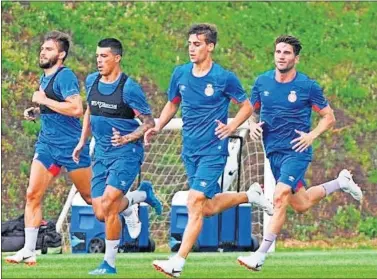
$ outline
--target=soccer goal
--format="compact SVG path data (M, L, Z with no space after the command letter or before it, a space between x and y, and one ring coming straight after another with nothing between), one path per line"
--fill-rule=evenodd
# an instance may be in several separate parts
M152 145L146 148L144 162L142 166L141 180L149 180L152 182L157 195L161 200L163 204L163 212L161 216L157 216L149 207L150 227L151 237L156 241L156 247L167 248L170 236L169 230L170 226L170 215L172 199L176 192L184 190L188 190L187 180L184 167L181 158L182 136L181 138L182 124L181 118L174 118L169 123L153 140ZM265 192L268 198L272 200L274 183L268 163L266 168L265 165L266 160L264 154L262 143L252 141L248 135L248 129L246 123L237 130L236 135L243 138L243 145L241 151L239 143L236 139L229 139L229 148L230 154L228 158L228 162L224 172L223 183L223 191L234 191L237 189L238 174L240 172L240 191L247 190L252 183L257 182L265 186ZM62 231L65 236L63 239L68 243L63 243L69 247L69 209L73 198L72 194L77 190L73 187L71 191L57 223L57 230ZM252 234L260 241L263 234L263 225L267 217L259 207L253 207L252 216ZM241 152L241 169L238 173L238 166L237 161L238 152Z

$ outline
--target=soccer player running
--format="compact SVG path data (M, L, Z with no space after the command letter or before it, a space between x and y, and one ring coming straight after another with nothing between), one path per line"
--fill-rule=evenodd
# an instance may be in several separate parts
M86 80L87 101L88 105L84 117L81 139L72 154L74 160L78 161L80 152L83 148L88 137L92 131L96 143L94 150L93 174L91 190L93 208L96 216L99 220L105 222L105 254L103 262L89 274L93 275L116 274L115 259L120 241L121 229L120 212L132 211L130 206L144 201L154 207L159 215L162 210L162 205L153 193L152 184L144 181L136 191L128 192L139 172L144 158L144 149L142 139L144 132L155 126L151 111L142 88L131 78L124 74L121 68L121 62L123 50L121 42L113 38L107 38L100 41L97 46L96 55L98 72L90 74ZM142 125L135 119L140 119Z
M35 251L39 227L42 220L42 201L44 194L54 177L58 176L62 167L66 168L71 179L86 202L91 205L90 188L91 170L90 165L89 146L85 141L79 164L73 161L71 155L74 148L78 143L81 133L81 125L79 119L83 114L82 100L79 94L79 82L72 70L64 66L64 62L67 58L70 46L70 39L68 35L58 31L52 31L45 35L40 49L39 66L44 72L40 79L40 88L32 95L32 102L39 104L39 107L30 107L23 112L26 120L35 121L37 115L40 114L41 128L35 147L35 152L31 167L29 185L27 190L25 212L25 246L14 255L6 257L6 263L19 263L23 262L28 265L36 265L36 255Z
M159 120L155 128L149 130L145 135L145 143L149 143L151 137L161 131L173 117L182 102L183 136L183 143L182 158L185 166L190 188L187 205L189 218L180 248L177 254L169 260L157 260L153 262L154 267L159 271L173 277L179 277L184 266L185 260L197 239L202 227L204 216L211 216L231 207L248 202L257 204L272 215L272 204L265 201L259 184L253 184L247 192L235 193L220 193L220 188L217 182L224 170L228 153L228 138L252 113L251 105L238 79L234 73L226 70L212 60L212 56L217 40L217 31L215 25L205 24L192 25L188 33L188 49L191 62L177 67L173 73L168 91L168 101L161 113ZM232 100L239 105L239 110L232 122L227 123L229 102Z
M334 125L335 119L333 112L323 94L322 90L316 81L312 80L302 73L296 71L295 67L299 60L301 44L297 38L290 36L284 35L275 39L275 70L267 71L258 77L252 89L251 102L255 110L260 109L260 122L250 121L250 137L257 141L262 135L266 154L269 159L272 171L277 183L274 194L274 213L269 223L268 228L261 245L257 251L249 256L240 256L238 260L240 264L252 270L259 271L264 263L267 252L279 233L286 219L286 211L289 204L298 213L304 212L335 191L340 190L351 194L354 199L361 201L363 193L353 180L349 170L342 170L337 179L312 187L305 189L304 175L312 159L312 144L315 139ZM311 131L311 110L316 111L321 117L317 126Z

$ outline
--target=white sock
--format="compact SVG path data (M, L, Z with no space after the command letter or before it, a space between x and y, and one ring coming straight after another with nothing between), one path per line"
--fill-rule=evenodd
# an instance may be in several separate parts
M25 242L24 247L29 250L33 252L35 251L36 247L37 240L39 228L31 227L29 227L24 229L25 233Z
M185 263L185 258L181 257L177 252L176 256L175 254L172 259L178 264L180 268L183 268Z
M126 197L128 200L129 201L128 208L132 206L133 204L138 203L145 201L145 200L147 196L145 191L142 191L136 190L132 192L128 192L126 195Z
M104 259L110 266L114 268L115 266L115 258L118 251L120 240L107 240L106 238L105 243L106 247L105 250L105 254Z

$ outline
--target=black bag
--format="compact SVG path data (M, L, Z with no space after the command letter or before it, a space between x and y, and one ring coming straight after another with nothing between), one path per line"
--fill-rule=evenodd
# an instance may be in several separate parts
M24 225L24 215L18 216L18 218L4 222L2 222L2 252L10 252L17 251L23 248L25 240ZM36 249L42 251L42 254L46 254L49 247L57 247L61 246L61 235L56 232L55 223L51 221L43 221L39 228Z

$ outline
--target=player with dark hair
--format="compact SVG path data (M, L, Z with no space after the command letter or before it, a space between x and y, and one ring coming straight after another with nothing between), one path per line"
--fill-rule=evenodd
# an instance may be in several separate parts
M255 119L250 119L250 135L252 139L257 140L262 136L264 144L266 155L270 162L272 172L277 183L274 194L274 213L268 225L268 229L258 250L249 256L242 256L238 258L239 263L250 269L257 271L261 270L268 251L281 229L286 219L286 210L289 205L299 213L304 212L335 191L341 190L351 194L354 199L361 201L362 197L362 191L353 180L352 176L348 170L342 170L337 179L312 187L306 190L304 177L307 169L312 159L312 142L335 124L335 118L333 112L317 82L311 79L304 74L296 71L296 65L299 61L299 55L302 47L300 41L292 36L284 35L277 38L275 42L275 69L264 73L258 77L252 89L251 100L254 110L260 110L260 122L256 123ZM316 127L311 130L311 113L313 109L321 118Z

